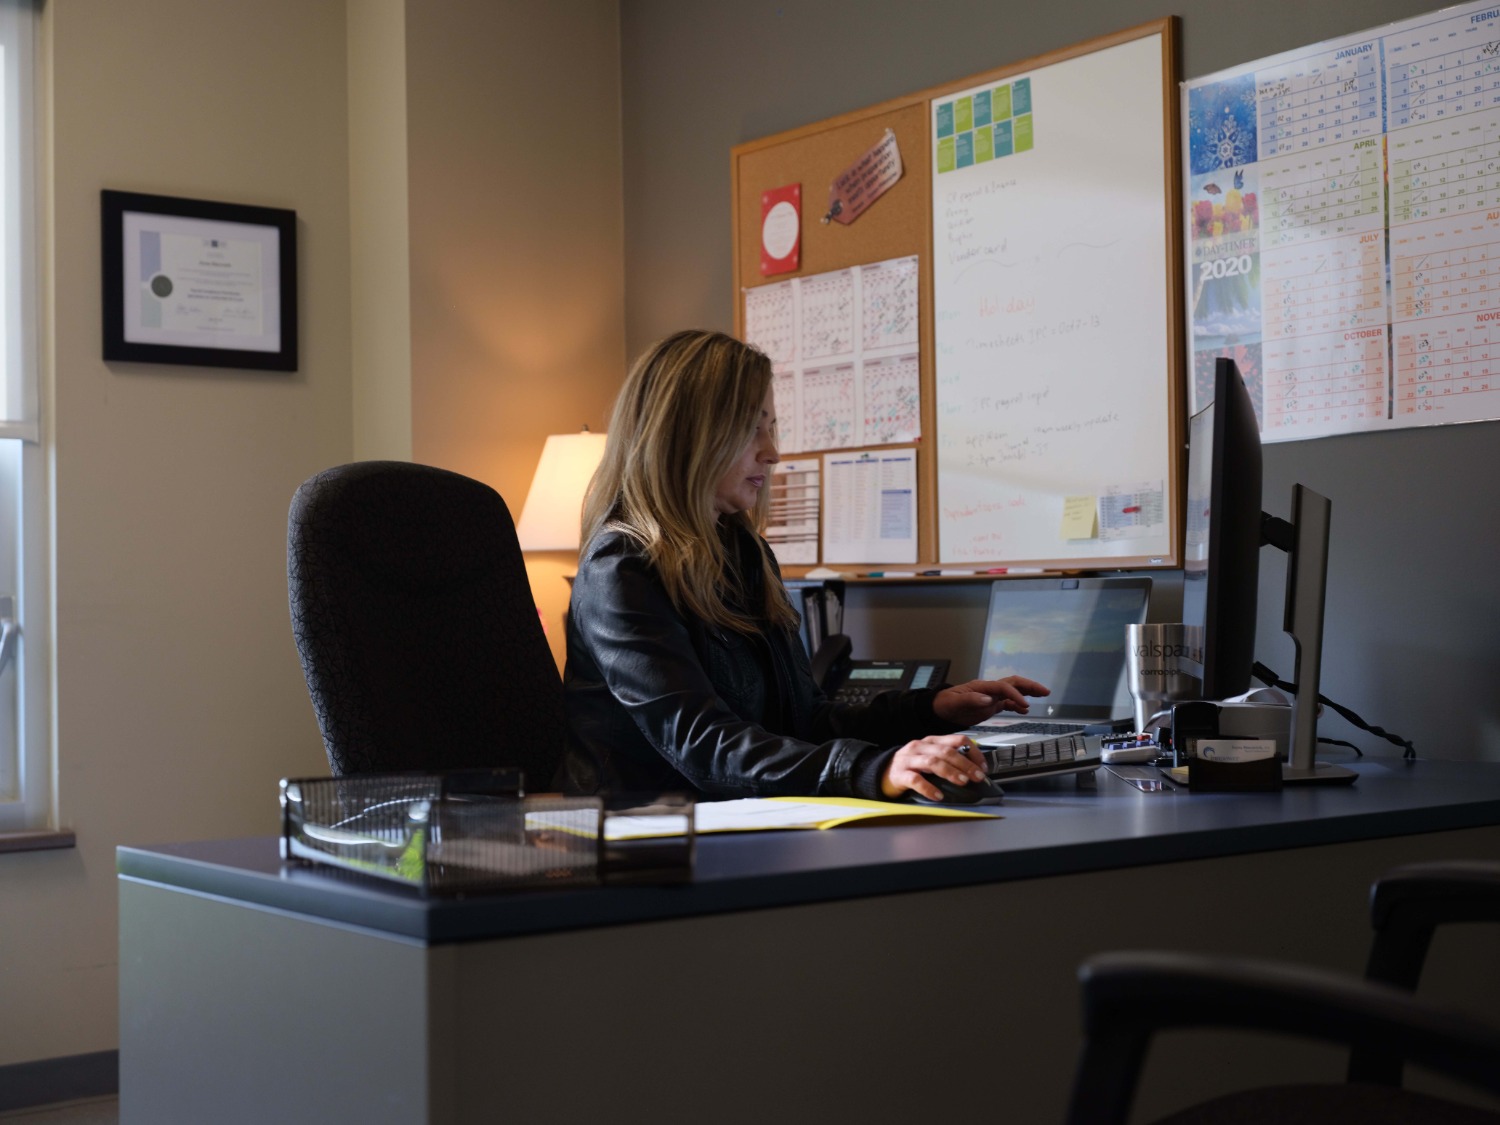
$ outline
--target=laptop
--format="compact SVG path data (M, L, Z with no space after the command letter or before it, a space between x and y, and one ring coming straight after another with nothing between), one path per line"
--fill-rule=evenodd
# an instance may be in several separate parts
M984 747L1012 745L1074 733L1097 734L1134 729L1134 706L1126 684L1126 626L1146 621L1151 583L1148 577L1001 579L993 583L979 664L979 679L996 679L1019 674L1049 686L1051 695L1031 699L1028 715L1002 712L967 732Z

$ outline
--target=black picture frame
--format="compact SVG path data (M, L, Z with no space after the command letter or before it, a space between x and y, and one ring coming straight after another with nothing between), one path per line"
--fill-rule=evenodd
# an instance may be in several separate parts
M103 356L105 360L292 372L298 370L296 212L284 209L106 190L101 192ZM126 269L135 271L136 282L127 285Z

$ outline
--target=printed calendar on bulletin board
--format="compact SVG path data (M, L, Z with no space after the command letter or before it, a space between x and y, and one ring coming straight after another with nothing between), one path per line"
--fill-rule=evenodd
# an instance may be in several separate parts
M1184 83L1185 258L1193 410L1211 394L1214 357L1234 357L1252 393L1265 442L1500 417L1500 6L1465 4L1254 62Z

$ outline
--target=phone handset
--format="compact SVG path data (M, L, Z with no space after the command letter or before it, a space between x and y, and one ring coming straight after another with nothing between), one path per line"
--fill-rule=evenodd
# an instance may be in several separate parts
M843 634L831 634L824 639L811 661L812 677L822 690L831 695L848 674L851 662L852 642L848 636Z

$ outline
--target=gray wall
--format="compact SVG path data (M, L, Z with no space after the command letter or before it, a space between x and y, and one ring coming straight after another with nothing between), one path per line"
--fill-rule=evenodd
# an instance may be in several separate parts
M731 5L688 0L625 0L622 4L627 346L632 356L660 335L685 326L732 327L729 152L732 146L1160 17L1164 7L1141 0L1054 0L1046 5L949 0L739 0ZM1266 446L1265 507L1288 516L1290 486L1300 480L1334 500L1323 693L1383 726L1409 735L1425 756L1500 759L1500 642L1500 603L1491 560L1500 548L1499 422ZM1433 9L1425 0L1270 0L1253 6L1178 0L1184 77L1191 77ZM1263 553L1258 658L1288 677L1293 663L1290 642L1279 631L1284 562L1267 550ZM1387 745L1328 717L1321 732L1373 749Z

